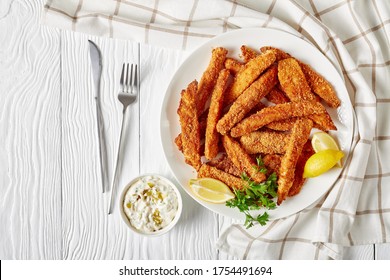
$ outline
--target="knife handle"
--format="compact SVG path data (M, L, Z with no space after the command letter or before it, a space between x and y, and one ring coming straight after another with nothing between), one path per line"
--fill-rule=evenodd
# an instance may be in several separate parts
M102 192L104 193L106 189L105 185L106 186L108 182L107 177L107 151L105 139L104 134L104 125L102 112L99 100L95 96L96 106L97 128L98 134L99 150L100 170L101 174Z

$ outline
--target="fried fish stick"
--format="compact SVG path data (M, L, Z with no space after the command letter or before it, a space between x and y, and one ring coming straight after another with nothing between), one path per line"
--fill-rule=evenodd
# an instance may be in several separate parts
M177 113L179 116L181 128L181 138L185 160L186 163L192 166L197 170L199 169L201 164L200 145L200 130L196 105L197 81L195 80L188 85L187 89L183 90L181 94L181 98L179 106Z
M286 144L289 139L289 134L279 132L261 131L256 131L249 134L245 135L240 138L240 142L245 151L250 154L256 154L260 153L269 154L285 154Z
M293 196L299 193L305 181L305 178L303 178L304 168L305 165L307 160L315 153L312 147L311 143L312 142L308 140L304 146L301 154L296 165L296 167L294 177L294 181L288 193L289 197Z
M278 83L277 76L277 69L275 65L269 69L247 88L234 102L227 113L220 119L217 125L217 131L223 135L227 133L231 128L245 117L247 113L251 111L256 105L258 105L261 99L268 94L268 92Z
M198 177L201 178L213 178L221 181L234 190L235 189L242 189L243 187L243 183L242 179L225 172L215 167L213 167L207 164L203 164L200 168L198 172Z
M230 74L229 70L224 69L220 72L215 86L211 97L211 101L207 121L206 133L205 138L205 157L210 160L218 155L218 145L220 134L217 132L216 125L220 118L222 112L223 106L223 97L225 90L227 86L227 82Z
M310 67L309 65L297 60L301 68L312 91L324 100L327 105L333 108L336 108L340 106L340 101L337 96L333 88L330 83L319 74ZM263 52L269 50L274 50L276 55L276 61L286 59L291 57L289 54L277 48L269 46L259 48Z
M200 138L202 139L204 136L206 132L208 110L206 110L199 118L199 122ZM174 140L177 147L179 151L183 152L183 146L181 136L181 132Z
M208 66L201 78L198 86L197 99L197 110L199 116L205 109L205 105L211 94L214 87L220 71L224 68L224 63L228 52L227 49L220 47L212 49L212 56Z
M325 113L327 114L315 114L307 116L310 119L314 122L313 127L326 132L326 131L333 130L337 130L337 129L329 114ZM285 120L277 121L273 122L266 125L267 128L278 131L286 131L291 130L296 120L296 118L290 118Z
M279 172L278 185L278 189L277 193L278 195L277 204L280 205L286 198L293 184L295 173L296 165L304 146L308 139L312 128L312 121L306 118L296 120L296 122L292 130L290 138L286 146L286 151L282 159Z
M275 87L266 95L267 100L275 104L280 104L285 103L290 101L288 97L280 90L276 87Z
M253 49L245 45L242 45L240 49L241 51L241 57L244 61L246 63L250 61L252 59L258 56L259 54Z
M276 61L278 61L289 58L292 56L282 50L275 47L269 46L265 46L260 48L261 52L264 52L268 50L273 50L275 52L276 56Z
M261 183L266 179L265 175L254 168L256 164L249 154L247 154L240 144L227 135L222 136L222 142L227 154L233 163L241 172L245 172L247 174L255 181Z
M327 105L333 108L340 106L340 101L337 96L333 88L330 83L319 74L312 69L309 65L297 60L301 68L312 91L324 100ZM290 55L279 49L273 47L267 46L259 49L263 52L269 50L274 50L276 54L276 61L277 61L292 57Z
M179 151L183 152L183 145L181 136L181 132L175 139L174 141Z
M301 68L298 62L293 58L288 58L278 62L278 76L280 83L281 87L291 101L294 102L302 100L312 100L316 98L311 91L311 89Z
M236 75L231 86L227 92L225 103L227 105L232 103L245 89L249 87L252 82L256 80L258 76L270 66L275 60L275 55L273 51L268 51L247 62L244 66Z
M323 131L336 130L338 130L337 129L329 114L327 112L323 114L314 114L309 116L310 119L314 122L314 126L319 129Z
M258 129L268 124L273 122L287 119L293 117L303 117L314 114L322 114L326 112L325 108L319 103L315 101L302 101L300 102L290 102L282 104L278 104L274 106L265 108L262 110L244 119L231 129L231 136L235 137L239 137L249 133Z
M238 73L244 66L242 63L233 58L226 58L225 61L225 68L229 70L234 74Z
M249 111L245 117L245 118L251 115L256 113L261 110L265 108L267 106L264 103L260 102L256 105L256 106Z
M273 154L268 154L264 156L263 159L264 164L268 170L268 176L272 174L272 173L276 173L277 176L279 176L279 172L282 156L283 155Z
M221 156L219 156L208 162L209 165L217 168L225 172L235 176L238 177L240 177L242 173L240 171L233 163L230 159L226 154L221 154Z
M320 75L316 72L308 65L304 63L300 62L300 66L307 80L309 85L314 93L315 93L324 100L327 105L333 108L336 108L340 106L340 101L337 96L331 84Z
M278 131L287 131L291 130L294 124L297 119L296 117L291 117L293 118L284 119L286 120L276 121L272 122L266 125L267 128Z

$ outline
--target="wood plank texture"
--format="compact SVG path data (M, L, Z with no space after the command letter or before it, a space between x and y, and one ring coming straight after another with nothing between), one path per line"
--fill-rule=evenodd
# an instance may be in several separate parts
M40 26L39 21L43 1L7 1L1 1L0 10L0 130L1 143L0 148L0 206L0 259L61 259L61 254L61 158L60 87L60 35L58 31Z
M62 55L63 93L62 97L63 115L63 172L62 176L63 202L63 227L64 259L118 259L124 257L127 246L127 230L121 220L117 207L112 215L107 215L110 196L108 192L101 194L101 185L95 109L94 90L89 53L88 37L82 34L76 34L69 32L62 32ZM119 140L122 112L122 106L118 99L120 70L123 62L138 61L138 44L121 41L114 43L110 40L102 40L98 38L90 38L101 48L103 67L101 85L102 102L107 146L109 182L112 181L116 152ZM131 143L125 146L122 157L124 161L122 170L118 185L121 186L139 173L139 147L138 106L132 106L125 117L128 125L124 135L124 142ZM113 192L118 195L119 187ZM128 168L129 163L133 168Z
M380 260L390 260L390 244L376 244L375 247L375 259Z
M344 248L344 252L343 257L344 260L374 260L374 245L361 245L357 246L349 247Z

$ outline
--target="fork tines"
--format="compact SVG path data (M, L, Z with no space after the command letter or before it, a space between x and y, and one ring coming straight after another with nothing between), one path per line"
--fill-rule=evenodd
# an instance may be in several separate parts
M138 81L138 77L137 72L138 74L138 68L137 64L131 64L131 66L130 67L130 63L123 63L120 81L121 91L128 93L132 93L137 89Z

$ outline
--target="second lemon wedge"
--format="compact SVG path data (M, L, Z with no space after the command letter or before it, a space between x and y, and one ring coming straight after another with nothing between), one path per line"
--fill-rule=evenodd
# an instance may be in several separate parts
M318 176L327 171L337 164L337 163L344 155L345 154L341 151L327 149L329 150L326 150L320 151L312 155L307 161L304 168L304 172L303 177L305 178L314 177Z
M235 196L234 194L227 185L220 181L212 178L200 178L196 179L190 179L189 184L190 188L195 195L201 199L208 202L215 203L224 203L229 200L234 198Z

